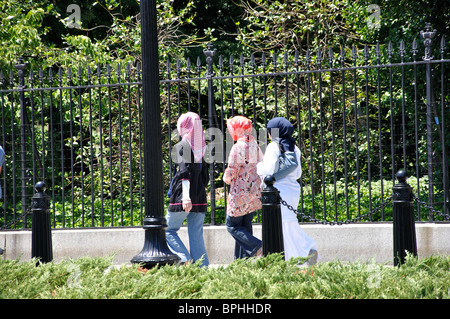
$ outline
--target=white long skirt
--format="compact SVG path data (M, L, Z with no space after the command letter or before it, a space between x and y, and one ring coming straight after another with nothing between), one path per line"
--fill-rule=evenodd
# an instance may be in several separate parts
M282 225L284 249L285 261L293 257L308 257L312 249L313 250L318 251L316 243L303 229L299 224L296 214L290 210L285 206L281 204ZM293 207L298 207L299 197L295 192L284 192L280 189L280 195L287 203Z

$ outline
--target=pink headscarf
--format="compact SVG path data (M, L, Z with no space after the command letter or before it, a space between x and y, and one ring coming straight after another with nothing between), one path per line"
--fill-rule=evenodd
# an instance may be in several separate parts
M201 160L204 155L206 148L206 144L204 136L203 131L201 120L198 114L191 112L187 112L180 116L177 122L177 128L179 133L183 140L186 140L189 144L192 150L194 157L195 162L201 162Z

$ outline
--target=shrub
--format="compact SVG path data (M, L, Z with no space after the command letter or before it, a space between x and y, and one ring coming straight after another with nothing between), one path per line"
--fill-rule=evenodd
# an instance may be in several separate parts
M337 260L318 264L312 267L299 267L305 260L295 259L286 262L280 254L274 254L258 259L239 259L228 265L206 268L201 268L198 263L185 266L163 266L144 271L137 264L116 266L112 265L112 257L104 258L92 258L86 257L73 260L65 260L58 263L52 262L36 266L36 260L21 262L14 260L0 260L0 298L33 298L92 299L115 298L123 299L134 298L171 298L247 299L260 298L276 299L280 298L369 299L375 298L426 299L448 299L450 295L450 256L434 256L418 259L412 256L407 257L405 264L395 267L370 261L365 262L345 263Z

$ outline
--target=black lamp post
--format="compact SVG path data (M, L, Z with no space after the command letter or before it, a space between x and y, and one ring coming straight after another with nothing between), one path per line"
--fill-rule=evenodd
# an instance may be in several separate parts
M173 264L179 262L180 258L168 248L165 236L166 221L164 217L163 173L162 164L161 121L160 109L159 72L157 29L156 0L140 0L141 26L142 72L143 106L144 155L145 215L144 221L145 239L143 250L130 261L134 263L142 263L144 268L150 268L157 265Z

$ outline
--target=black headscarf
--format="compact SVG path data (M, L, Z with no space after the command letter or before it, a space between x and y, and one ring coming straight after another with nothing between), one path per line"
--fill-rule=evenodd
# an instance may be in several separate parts
M295 147L295 141L292 135L294 131L293 125L286 119L282 117L277 117L270 120L267 125L268 130L274 140L280 143L284 151L289 151L293 152ZM278 129L278 134L274 130L272 134L272 129Z

